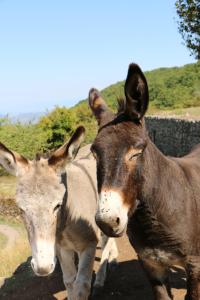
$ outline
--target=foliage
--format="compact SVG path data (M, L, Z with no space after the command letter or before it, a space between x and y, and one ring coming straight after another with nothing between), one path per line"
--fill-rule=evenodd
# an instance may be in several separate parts
M194 64L189 64L182 67L164 68L157 69L152 71L144 72L147 79L149 88L150 99L149 114L153 110L158 109L156 110L183 108L195 106L200 106L200 61ZM121 81L104 89L101 93L103 97L111 108L111 109L116 110L117 100L115 99L123 97L124 91L124 81ZM77 107L81 107L87 100L79 102Z
M86 130L86 134L85 143L86 144L90 143L93 139L97 131L97 125L92 113L88 105L87 101L83 101L81 104L74 107L69 110L73 111L76 116L76 126L82 125L84 126Z
M0 125L0 141L6 145L7 147L16 151L30 159L34 157L35 153L39 151L43 151L45 148L46 134L37 124L35 125L30 124L26 125L20 124L21 123L14 124L10 123L8 119L5 125Z
M155 70L150 72L146 72L145 76L146 75L149 86L150 102L150 110L155 107L159 109L168 109L183 108L195 106L200 106L200 61L195 64L190 64L180 68L175 67L173 68L164 68Z
M76 117L73 111L68 109L64 107L56 107L53 111L48 114L40 119L38 126L45 132L46 136L46 149L50 150L58 147L63 144L66 139L71 135L76 125Z
M179 30L186 45L190 50L193 55L194 55L196 59L200 59L200 1L198 0L177 0L175 3L177 13L179 17Z

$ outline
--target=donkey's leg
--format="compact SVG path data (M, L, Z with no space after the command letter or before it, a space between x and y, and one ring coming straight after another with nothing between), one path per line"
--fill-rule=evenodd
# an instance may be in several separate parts
M110 238L103 234L101 236L101 244L102 252L100 264L96 277L93 289L93 294L95 294L99 293L104 284L106 277L107 266L108 262L112 264L115 263L116 263L118 255L118 251L115 240L114 238Z
M156 300L169 300L173 299L171 292L169 281L169 269L165 266L162 265L157 262L144 260L140 260L140 262L146 273L150 281L154 294L154 296Z
M112 269L113 265L115 267L117 264L117 259L119 254L118 249L116 242L116 239L114 238L108 238L112 240L111 247L110 245L109 260L109 264Z
M78 271L76 279L73 286L74 290L74 300L87 300L90 293L93 268L96 250L96 242L93 242L83 251L79 253L79 258Z
M63 279L65 286L67 290L68 296L68 300L74 300L73 295L73 284L75 280L77 272L75 264L74 255L75 254L74 251L70 250L66 250L62 248L60 248L57 252L57 253L60 263L63 275Z
M200 300L200 257L194 256L193 257L189 257L188 260L186 267L187 279L187 294L185 298L187 300Z

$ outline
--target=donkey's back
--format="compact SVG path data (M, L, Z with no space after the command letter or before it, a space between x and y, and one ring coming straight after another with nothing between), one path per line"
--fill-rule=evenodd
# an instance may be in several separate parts
M187 191L193 194L192 186L193 187L195 188L195 194L197 194L195 198L195 199L199 198L199 202L200 200L199 196L200 194L200 183L199 185L200 179L200 144L198 144L186 155L182 157L178 158L172 158L172 160L176 162L178 167L178 168L182 170L182 176L184 176L186 180L192 188ZM197 192L199 189L199 193Z

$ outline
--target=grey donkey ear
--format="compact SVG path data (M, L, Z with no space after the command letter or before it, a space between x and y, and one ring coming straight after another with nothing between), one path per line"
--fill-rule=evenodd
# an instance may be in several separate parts
M129 65L129 67L127 77L125 83L125 88L124 88L126 99L125 113L131 117L132 119L139 120L143 117L148 107L149 99L148 87L146 79L142 71L138 65L133 63Z
M80 146L84 139L85 135L85 129L83 126L79 126L81 127L78 127L72 136L69 141L55 151L48 160L48 163L49 165L57 168L58 167L63 167L69 162L73 160L76 156L80 147Z
M29 165L29 161L26 158L19 154L15 152L8 149L4 144L0 143L0 165L9 173L15 176L18 176L23 174L27 169Z

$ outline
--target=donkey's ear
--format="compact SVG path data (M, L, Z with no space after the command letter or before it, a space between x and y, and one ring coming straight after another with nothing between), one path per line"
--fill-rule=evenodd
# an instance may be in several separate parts
M125 90L126 102L125 113L129 115L132 119L140 120L144 115L148 107L149 99L148 87L146 79L143 73L140 68L137 64L132 63L129 66L127 77L125 83Z
M100 93L97 89L93 88L91 89L90 89L88 98L90 107L94 115L95 116L99 126L101 126L109 121L114 115L110 110L107 105L103 98L102 98Z
M17 153L13 151L10 151L6 146L1 143L0 144L0 163L6 171L15 176L18 176L23 174L27 169L29 165L29 161L25 158Z
M64 168L67 163L73 160L76 156L80 147L80 146L84 139L85 135L85 129L83 126L79 126L81 127L78 127L70 139L69 142L66 143L55 151L48 160L48 164L53 167L58 168Z

